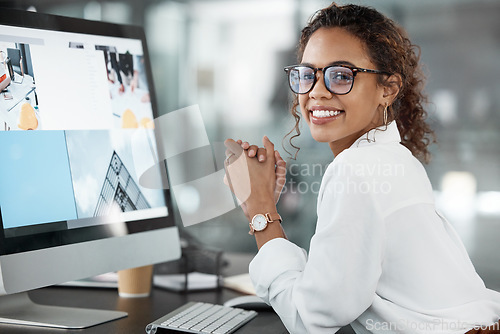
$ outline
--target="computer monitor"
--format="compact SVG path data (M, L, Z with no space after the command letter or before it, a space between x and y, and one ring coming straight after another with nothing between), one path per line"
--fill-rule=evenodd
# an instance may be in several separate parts
M0 50L19 48L29 55L27 66L32 69L32 75L27 74L21 84L12 83L0 95L0 321L29 325L81 328L125 316L122 312L78 311L31 305L26 291L109 272L172 260L180 258L180 244L174 220L169 189L147 189L139 181L144 171L158 168L158 177L166 177L166 166L157 163L157 153L160 147L155 135L153 121L158 115L145 36L140 27L103 23L36 13L2 9L0 13ZM131 73L121 73L118 54L126 56Z
M21 52L19 49L11 48L7 48L7 54L11 61L13 68L13 69L16 73L20 75L22 74L21 67Z

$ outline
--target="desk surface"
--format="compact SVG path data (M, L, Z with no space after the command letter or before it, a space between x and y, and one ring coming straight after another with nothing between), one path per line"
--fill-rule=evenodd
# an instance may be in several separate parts
M4 93L0 93L0 120L5 121L5 126L13 130L17 130L18 120L21 106L24 102L26 97L31 95L31 97L34 101L34 94L35 86L33 82L33 78L29 75L25 75L22 83L16 83L12 82L7 88L9 93L13 98L9 100L4 99ZM35 102L30 102L34 107ZM4 128L4 123L0 125Z
M150 296L146 298L120 298L116 289L95 288L51 287L32 291L28 294L35 303L46 305L102 309L123 311L128 313L128 317L106 323L83 330L65 330L0 324L0 334L26 334L65 333L120 334L145 333L145 328L147 324L159 318L190 301L196 301L222 304L227 300L241 295L240 293L224 288L217 290L182 293L172 292L164 289L154 288ZM237 331L236 334L275 334L288 333L277 315L272 311L259 311L259 315ZM254 254L236 253L223 255L229 260L230 265L223 270L223 275L228 276L248 272L248 265Z
M29 293L33 301L37 303L48 305L115 310L123 311L129 313L128 317L106 323L83 330L70 330L48 329L37 327L17 326L0 324L0 333L4 334L19 333L27 334L34 333L40 334L49 333L88 333L97 334L101 333L114 334L145 333L145 326L149 323L190 301L197 301L221 304L230 299L241 294L224 288L216 291L204 291L184 293L178 293L156 288L148 298L120 298L115 289L84 288L52 287L37 290ZM259 311L259 315L246 325L238 330L236 334L247 334L264 333L275 334L288 333L276 314L271 311Z
M60 287L51 287L32 291L28 294L35 303L47 305L88 308L123 311L128 313L128 317L106 323L83 330L65 330L0 324L0 334L44 334L48 333L61 334L71 333L90 334L137 334L144 333L146 325L190 301L196 301L222 304L227 300L241 295L240 293L224 288L217 290L182 293L172 292L164 289L154 288L150 296L146 298L120 298L116 289ZM237 331L236 334L284 334L288 333L278 316L272 311L259 311L259 315ZM249 263L253 256L253 254L225 254L231 265L223 271L224 276L236 275L247 272ZM350 326L345 326L336 334L355 334Z

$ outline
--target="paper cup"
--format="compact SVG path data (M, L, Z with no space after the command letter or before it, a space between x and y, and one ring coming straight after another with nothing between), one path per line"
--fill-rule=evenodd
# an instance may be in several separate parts
M150 295L152 284L153 265L148 265L150 266L146 266L129 269L118 271L118 291L120 297L131 298L135 298L146 297Z

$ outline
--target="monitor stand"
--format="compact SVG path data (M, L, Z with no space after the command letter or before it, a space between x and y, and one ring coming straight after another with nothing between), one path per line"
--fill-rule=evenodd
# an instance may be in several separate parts
M13 294L0 297L0 323L16 324L21 325L70 329L80 329L89 327L121 318L126 317L126 312L91 309L75 308L51 306L35 304L29 297L27 292Z

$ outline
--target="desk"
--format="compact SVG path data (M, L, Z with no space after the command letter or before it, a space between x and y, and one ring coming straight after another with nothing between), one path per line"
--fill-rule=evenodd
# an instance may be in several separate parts
M7 334L71 334L75 333L84 334L135 334L145 333L145 326L155 320L190 301L196 301L222 304L227 300L241 295L240 293L224 288L218 290L183 293L172 292L154 287L150 296L146 298L120 298L116 289L59 287L51 287L33 291L29 293L33 301L40 304L73 307L91 308L123 311L128 313L128 317L117 320L82 330L65 330L46 328L8 325L0 324L0 334ZM259 315L237 331L236 334L284 334L288 333L278 316L272 311L259 311ZM231 264L223 272L224 276L234 275L247 272L249 263L253 255L242 253L224 254ZM355 334L350 326L345 326L336 334ZM171 332L177 334L182 332Z
M57 287L51 287L32 291L28 294L35 303L49 305L101 309L124 311L128 313L128 317L120 319L82 330L65 330L36 327L5 325L0 323L0 334L43 334L47 333L62 334L71 333L88 334L135 334L145 333L145 328L147 324L159 318L190 301L196 301L223 304L226 300L242 295L238 292L228 289L222 288L218 290L202 291L197 291L186 293L178 293L154 287L150 296L146 298L120 298L116 289L93 288ZM275 334L288 333L277 315L272 311L259 311L259 315L237 331L236 334ZM248 266L254 254L240 253L227 253L223 255L229 262L229 266L223 269L223 276L229 276L248 272ZM172 332L177 334L182 332Z
M8 325L0 324L0 334L29 334L33 333L40 334L51 333L58 334L65 333L120 334L145 333L145 326L149 323L190 301L197 301L221 304L231 298L241 295L231 290L223 289L216 291L204 291L184 293L177 293L155 288L150 296L146 298L120 298L116 290L112 289L53 287L49 287L30 292L31 299L37 303L49 305L115 310L123 311L129 313L128 317L106 323L83 330L63 330L46 328ZM238 330L236 334L275 334L288 333L277 315L271 311L259 311L259 315L246 325Z
M4 93L0 94L0 119L4 122L6 126L12 129L18 129L17 124L21 105L27 96L28 96L35 90L35 86L33 82L33 76L25 75L22 83L16 83L12 82L7 88L9 94L11 94L13 98L10 100L4 100ZM34 100L31 105L35 105ZM2 127L5 125L1 123Z

